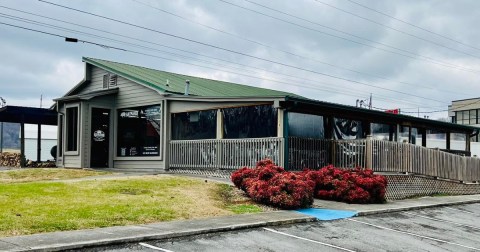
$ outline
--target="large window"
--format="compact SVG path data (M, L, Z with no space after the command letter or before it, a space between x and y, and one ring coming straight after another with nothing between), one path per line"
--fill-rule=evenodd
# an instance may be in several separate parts
M68 152L73 151L77 151L78 149L78 107L67 107L66 110L66 147L67 147L66 151Z
M137 107L118 110L117 151L117 156L160 156L160 138L162 126L161 120L162 116L161 105L153 105L151 106Z
M465 110L463 111L456 111L455 114L455 119L457 124L470 125L476 124L480 123L479 116L479 111L477 110Z
M288 136L307 138L324 139L324 125L323 116L307 114L288 112Z
M363 138L362 124L361 121L351 120L352 119L336 118L335 116L334 121L334 134L335 132L334 138L337 139L359 139Z
M209 139L216 139L216 133L217 110L208 110L204 111L198 111L192 112L178 113L172 114L172 140L186 140Z
M223 132L226 139L247 138L277 137L277 109L270 105L258 105L256 106L252 106L232 108L227 108L222 110L224 122Z

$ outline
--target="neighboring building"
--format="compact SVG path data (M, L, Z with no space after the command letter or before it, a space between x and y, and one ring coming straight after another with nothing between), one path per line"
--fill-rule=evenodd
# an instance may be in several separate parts
M452 101L452 105L449 105L448 110L448 114L451 119L451 122L457 124L473 126L480 127L480 96L479 98L475 98L460 100ZM477 135L472 138L472 142L479 142L480 137Z
M307 149L304 140L314 139L316 148L320 148L316 140L345 139L364 139L368 134L378 139L409 143L427 147L432 135L444 134L444 149L451 152L450 134L458 134L467 139L457 151L470 155L470 137L478 133L478 128L383 112L312 100L290 93L160 71L147 68L92 58L83 58L85 65L85 78L64 96L55 100L59 116L57 167L107 167L140 171L159 171L176 168L181 169L233 169L256 162L259 158L270 157L280 164L290 167L298 167L304 164L298 157L306 155L317 163L308 166L315 168L325 164L333 156L323 151ZM345 153L351 157L360 155L361 145L350 143L344 147L358 149Z

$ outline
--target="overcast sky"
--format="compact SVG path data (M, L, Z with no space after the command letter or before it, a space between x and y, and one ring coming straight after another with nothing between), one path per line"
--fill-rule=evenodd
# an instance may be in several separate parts
M297 0L293 1L241 0L180 0L176 1L156 0L95 0L48 1L147 28L143 29L34 0L0 0L0 22L59 35L62 37L38 33L0 24L0 95L11 105L39 107L42 95L44 108L53 104L52 99L60 97L82 80L84 73L82 56L98 58L185 74L292 92L314 99L355 106L357 99L367 99L372 93L374 109L399 109L408 115L436 118L447 117L447 106L453 100L480 97L479 75L480 71L480 35L477 27L480 22L480 1L411 0L401 1L339 0ZM63 37L72 37L104 46L85 43L66 43ZM121 51L109 47L123 48L129 51Z

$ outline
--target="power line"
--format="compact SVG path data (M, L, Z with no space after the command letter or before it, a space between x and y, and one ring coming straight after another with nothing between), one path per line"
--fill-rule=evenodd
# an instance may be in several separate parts
M332 78L354 83L366 86L372 87L402 94L416 97L441 103L443 104L445 102L438 100L434 99L413 94L382 87L377 86L358 81L353 80L346 78L324 73L317 71L303 68L268 59L259 57L245 53L240 52L233 50L210 44L191 39L150 28L134 24L116 19L85 11L62 5L50 2L43 0L38 0L41 2L67 9L90 15L101 18L138 28L168 36L209 47L255 59L283 66L294 69L312 73Z
M394 16L378 10L374 9L370 7L354 1L352 0L346 0L352 3L372 11L400 22L411 26L424 31L438 36L459 44L469 47L473 49L480 50L480 48L464 43L458 40L454 39L451 38L441 34L419 26L406 21L395 17Z
M313 0L319 3L330 7L338 10L356 17L370 22L386 28L403 34L412 37L435 45L449 50L479 59L480 59L480 57L451 47L447 46L444 45L428 39L423 38L414 34L409 33L393 27L384 24L368 18L364 17L361 16L354 13L337 7L319 0Z
M50 28L88 36L102 39L132 46L148 50L156 51L162 53L171 55L182 58L191 59L205 63L222 67L226 66L199 59L183 55L160 50L153 48L127 42L93 34L58 26L45 23L33 20L9 15L0 12L0 17L2 17L32 24ZM236 63L212 57L214 59L232 64L240 65L246 67L251 68L257 71L270 72L275 74L287 76L303 80L311 81L317 83L312 85L322 84L330 87L330 89L320 89L325 91L330 90L333 92L342 93L331 89L332 84L323 83L318 81L277 72L271 71L264 69ZM414 103L399 99L387 97L389 99L380 99L387 101L399 101L403 103L409 103L414 104ZM246 70L235 67L234 68L242 71ZM344 92L342 94L351 95ZM382 96L377 94L377 96L385 97L387 96ZM292 85L291 82L287 84ZM302 87L309 87L300 85Z
M405 52L412 55L409 55L395 51L392 51L384 48L378 47L365 43L357 41L347 38L315 29L283 19L255 10L223 0L217 0L219 1L248 11L280 21L289 24L305 29L340 39L368 47L398 55L416 60L420 60L432 63L438 65L442 66L456 69L469 72L479 72L479 71L452 64L445 62L426 56L421 55L413 52L384 44L369 40L372 42L386 46L390 47L396 50ZM367 38L363 40L368 40Z
M161 12L181 19L194 24L225 34L231 36L235 38L259 45L267 48L275 50L294 56L301 58L310 60L339 69L345 70L356 73L361 74L379 79L385 80L398 83L417 87L432 88L432 86L427 86L400 81L396 81L385 77L373 74L363 72L339 66L312 58L300 55L262 43L245 37L204 24L177 14L171 12L137 0L130 0L132 1ZM336 29L321 25L321 26L326 27L333 30L354 36L355 35L341 31ZM465 95L465 93L461 93L453 92L453 93ZM245 0L254 4L257 4L253 2ZM445 91L451 93L453 91ZM375 42L374 41L366 39L369 41ZM383 44L382 42L378 44Z
M1 22L0 23L1 24L21 29L53 36L60 37L73 42L80 42L99 46L106 49L113 49L122 51L141 55L175 62L214 70L220 70L225 72L247 77L257 79L279 83L311 89L330 92L342 94L349 96L356 97L356 95L354 95L329 89L324 89L305 85L295 84L290 83L273 79L259 77L231 71L215 68L210 67L181 61L160 56L149 54L131 50L98 43L74 38L68 37L61 35L29 28L10 24Z

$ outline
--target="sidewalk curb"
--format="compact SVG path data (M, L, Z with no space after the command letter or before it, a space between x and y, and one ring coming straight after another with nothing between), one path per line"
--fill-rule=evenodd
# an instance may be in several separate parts
M245 229L254 228L311 222L315 222L317 218L299 214L297 217L292 217L282 218L277 220L254 221L235 224L219 225L214 227L198 228L192 228L183 230L167 231L154 227L158 223L151 225L136 225L124 227L129 228L150 229L153 233L148 234L130 235L101 239L82 241L67 242L35 246L25 246L15 242L16 239L20 240L25 237L31 238L34 236L40 237L45 234L16 237L12 237L0 238L0 250L3 250L2 243L8 244L15 247L4 251L14 251L18 252L23 251L58 251L72 249L76 249L100 246L115 245L125 243L139 242L153 240L161 240L184 237L187 236L207 234ZM123 228L116 225L116 227L87 230L82 230L62 232L56 232L59 234L68 232L72 234L83 232L99 232L114 228ZM30 243L36 239L30 239ZM281 213L286 211L277 211ZM257 214L250 214L253 216ZM47 232L45 235L49 235Z
M355 216L363 216L380 214L387 213L399 212L404 211L415 210L431 208L449 206L468 204L471 204L480 203L480 200L462 200L464 201L449 202L433 204L428 204L422 205L412 206L393 208L389 208L376 210L372 210L358 211L357 215Z

